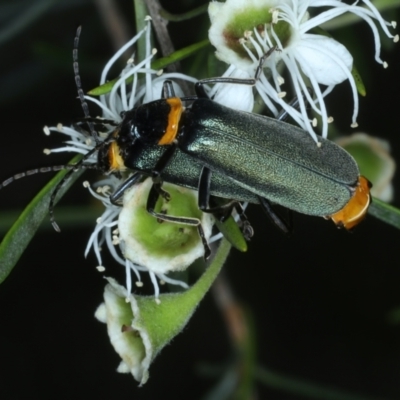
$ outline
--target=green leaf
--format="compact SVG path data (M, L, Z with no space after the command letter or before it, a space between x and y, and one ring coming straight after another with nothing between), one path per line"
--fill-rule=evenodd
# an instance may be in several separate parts
M384 222L397 228L400 229L400 210L374 197L368 211L370 214Z
M145 18L148 14L147 8L144 0L134 0L134 14L136 26L136 32L139 32L145 28L146 24ZM144 40L137 42L137 55L139 60L143 60L145 58L146 46Z
M35 197L22 213L6 235L0 245L0 284L4 281L18 261L27 246L35 234L42 221L47 214L51 195L55 187L67 172L65 170L58 173ZM56 198L56 203L64 194L83 171L75 172L62 188L59 192ZM70 163L76 163L82 157L78 154Z
M171 22L178 22L185 21L206 13L208 8L208 4L204 4L185 13L177 14L170 13L163 9L160 10L160 17L161 17Z
M215 223L219 230L224 236L225 239L234 247L238 250L242 252L246 252L248 248L247 243L244 237L242 232L237 223L231 215L229 218L222 222L217 219L216 218Z
M355 65L353 64L352 70L351 73L353 77L354 78L358 93L362 96L365 97L366 95L366 89L360 74L359 73Z
M181 49L166 57L161 58L151 63L151 68L155 70L160 70L173 63L181 60L190 56L195 53L209 44L209 39L204 40ZM110 92L115 84L119 78L116 78L108 82L89 91L88 94L94 96L98 96L106 94ZM130 77L126 79L126 84L132 83L133 77Z

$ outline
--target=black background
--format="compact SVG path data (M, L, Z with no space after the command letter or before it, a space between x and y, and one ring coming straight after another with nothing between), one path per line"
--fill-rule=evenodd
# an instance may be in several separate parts
M391 399L400 398L400 325L389 322L390 312L400 306L399 231L369 216L352 234L337 230L332 223L320 219L295 214L295 231L291 238L284 237L261 216L258 207L252 207L248 214L256 232L245 255L233 251L223 271L236 296L246 306L254 321L257 340L257 357L260 364L284 375L372 397ZM0 397L4 399L41 398L70 398L77 395L110 398L129 396L142 399L167 398L201 398L217 380L199 374L201 364L221 366L229 361L232 351L226 328L211 295L207 295L187 327L159 356L151 367L149 382L141 389L130 375L115 373L119 360L108 341L105 327L93 318L94 311L101 301L105 282L95 269L96 261L92 254L85 261L83 253L94 223L83 222L81 227L63 229L61 234L54 233L47 221L6 281L0 286ZM93 3L59 1L29 26L0 47L0 116L1 126L0 163L1 179L32 167L67 162L69 155L47 157L42 154L42 148L56 146L60 139L56 134L47 139L42 132L43 126L62 122L67 125L83 115L76 95L71 58L74 31L79 23L83 25L80 49L81 72L84 89L96 87L104 62L114 53L105 29ZM382 58L390 63L387 71L373 61L372 34L366 24L357 24L353 42L366 56L357 65L366 80L368 95L362 99L359 120L360 130L390 140L395 160L400 157L399 127L399 48L389 53L384 49ZM16 183L0 193L0 218L23 208L49 177L37 176ZM352 100L348 83L342 83L329 98L329 108L340 130L349 134ZM200 38L207 25L206 18L189 21L193 38L181 33L188 25L170 24L177 48L187 45ZM87 205L93 200L78 182L60 204ZM258 385L260 398L283 399L303 399L309 398ZM130 2L119 2L129 26L133 15ZM191 8L188 2L173 2L179 11ZM396 193L394 204L400 207L397 175L394 181ZM124 277L120 267L115 265L115 277ZM29 2L21 2L20 10L28 8ZM14 12L7 23L19 15Z

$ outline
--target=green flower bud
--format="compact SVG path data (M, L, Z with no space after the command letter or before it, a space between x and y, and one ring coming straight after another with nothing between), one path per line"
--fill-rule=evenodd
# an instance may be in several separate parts
M115 280L108 278L109 284L105 287L104 298L104 303L100 305L95 314L98 320L107 324L108 333L113 347L123 360L118 368L118 372L126 373L130 372L141 385L145 383L149 376L148 370L151 363L164 346L168 344L185 326L199 303L207 292L223 265L230 250L230 246L227 241L223 240L210 266L195 284L189 289L183 292L170 294L162 294L156 299L152 296L136 296L127 292L125 288L117 284Z
M119 216L119 238L125 257L134 263L145 267L156 274L164 274L170 271L184 270L198 258L204 256L204 247L196 227L183 224L160 220L149 214L146 209L148 194L153 183L150 178L142 183L125 192L123 208ZM162 188L170 194L170 201L166 200L160 196L154 211L170 216L196 218L200 221L204 231L206 240L209 241L214 221L212 215L200 212L197 202L197 192L170 184L164 184Z
M371 190L371 195L389 203L393 197L393 192L392 181L396 167L394 159L390 156L390 147L388 142L378 138L362 133L357 133L347 137L339 138L336 142L350 153L357 160L361 174L365 176L372 182L373 186Z

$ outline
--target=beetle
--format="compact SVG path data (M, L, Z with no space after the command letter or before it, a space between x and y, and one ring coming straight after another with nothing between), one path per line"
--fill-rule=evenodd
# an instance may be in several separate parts
M51 221L55 229L59 230L52 213L56 194L71 172L78 169L91 167L84 163L92 153L98 152L98 161L95 167L105 173L120 173L126 170L136 171L111 196L110 201L117 204L125 190L139 181L143 175L152 175L153 183L147 203L147 211L161 220L197 225L208 255L209 251L198 219L167 215L155 212L155 205L160 195L167 199L169 195L162 188L163 180L199 190L199 206L203 211L215 213L225 209L229 211L241 201L248 201L261 204L274 221L285 230L284 224L271 209L270 202L304 214L331 218L337 226L350 229L363 219L370 203L369 181L360 175L356 162L345 150L328 140L320 138L318 147L308 133L300 128L272 118L231 109L215 102L208 97L204 89L204 83L222 82L254 85L261 70L266 54L261 60L254 79L244 80L225 78L211 78L195 83L196 96L180 98L175 96L171 81L164 82L163 98L126 111L121 122L103 142L99 139L89 121L89 128L97 144L76 165L51 167L37 172L69 168L69 172L53 191L49 208ZM74 67L78 91L86 116L88 116L78 73L76 45L74 51ZM232 200L225 206L209 207L209 200L212 195ZM28 174L19 174L3 182L0 188L18 178ZM187 109L182 104L191 101Z
M104 168L114 172L128 168L152 174L154 181L154 192L149 196L148 211L161 218L154 210L157 193L162 195L162 179L180 185L199 188L199 199L207 199L210 193L240 201L261 202L265 199L299 213L330 218L340 227L351 229L365 216L370 202L369 181L360 175L358 167L352 156L333 142L320 138L320 146L302 129L275 119L231 109L217 103L208 98L200 81L195 86L197 98L186 110L180 98L170 97L142 105L126 112L122 122L112 134L113 141L99 152L99 163L104 162ZM114 201L122 193L118 192L111 197ZM203 201L200 208L207 211ZM211 176L216 178L211 186Z

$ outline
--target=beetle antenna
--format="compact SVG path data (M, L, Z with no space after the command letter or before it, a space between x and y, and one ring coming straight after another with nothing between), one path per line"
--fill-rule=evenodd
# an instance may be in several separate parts
M60 229L54 218L54 206L56 197L58 193L65 183L71 176L75 172L85 167L88 164L83 164L90 156L115 140L114 137L114 130L104 141L99 143L93 148L85 154L83 158L75 164L72 165L68 165L68 172L64 176L58 183L54 189L51 195L49 206L49 211L50 221L54 229L58 232L60 232ZM98 163L93 165L93 169L100 169Z
M40 173L57 172L61 170L70 170L76 168L76 164L73 165L69 164L58 165L38 168L36 168L19 173L12 176L0 183L0 190L9 185L15 181L25 177L31 176ZM83 164L78 168L91 169L98 169L97 164Z
M73 57L73 66L77 90L86 121L90 131L90 135L95 139L96 146L86 153L81 160L74 164L58 183L52 192L49 205L49 211L50 221L54 229L60 233L60 229L54 218L54 207L56 196L65 183L71 176L75 172L84 167L84 162L91 156L113 141L114 141L114 130L103 142L94 128L93 120L90 116L88 105L85 98L80 79L78 57L78 46L82 27L78 26L74 40ZM97 162L93 169L101 169Z
M78 96L79 97L85 118L86 121L89 128L90 134L94 139L97 145L99 143L99 139L98 134L94 128L91 117L90 116L89 109L88 105L86 101L84 92L82 88L80 75L79 71L78 54L78 50L79 42L82 26L78 26L74 40L73 55L73 65L75 80Z

